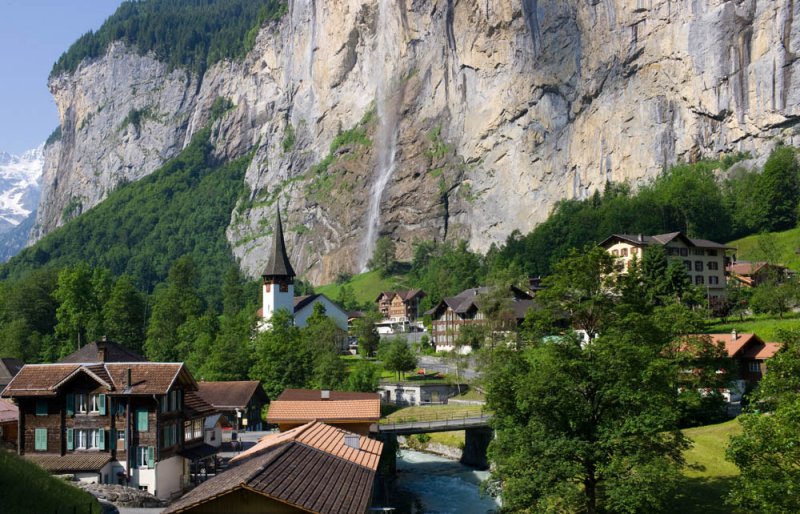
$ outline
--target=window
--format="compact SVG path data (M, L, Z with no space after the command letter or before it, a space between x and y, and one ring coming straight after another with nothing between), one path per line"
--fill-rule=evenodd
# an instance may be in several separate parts
M125 430L121 430L117 432L116 433L116 446L117 450L121 450L124 451L126 447L125 445L126 443L126 434Z
M137 467L142 468L150 468L154 467L154 447L140 446L136 448L136 459L135 463Z
M691 261L687 260L684 260L683 263L687 270L687 271L691 271L692 269Z
M760 373L761 371L760 367L760 363L757 361L750 361L748 364L748 370L752 373Z
M719 277L715 276L709 276L709 284L712 285L718 285L719 283Z
M288 284L284 283L281 283L280 286L280 292L288 292Z
M612 253L612 255L616 257L619 256L619 251L617 250L613 250Z
M631 255L637 255L639 251L639 249L635 247L634 247L632 248L631 249Z
M700 285L704 284L704 277L700 275L699 275L695 277L695 283L696 285Z
M710 270L717 270L719 269L718 264L718 262L714 261L712 261L707 263L707 269Z
M717 256L717 250L707 250L707 255L710 256Z
M703 262L701 261L695 261L694 265L696 273L697 272L702 272L704 268L703 266Z
M36 399L36 416L46 416L48 413L48 407L47 400L43 399Z
M704 255L704 251L701 249L694 248L696 249L692 249L692 255L698 256L702 256Z
M47 451L47 428L35 428L35 442L34 449L37 451Z
M192 422L193 428L193 439L197 439L202 437L203 424L203 420L201 419L197 419Z
M100 409L99 408L99 399L98 395L89 395L89 412L96 413L98 413Z
M75 430L75 449L84 449L88 448L88 435L86 430Z
M184 424L184 441L188 441L192 439L192 425L191 421L185 421Z
M623 248L620 253L621 256L623 257L627 257L628 255L628 250L627 248Z
M680 255L686 257L684 256L688 256L688 248L680 248L679 251L680 251Z
M82 413L86 413L88 409L87 408L87 394L75 394L75 400L76 412Z
M161 447L165 448L173 446L177 444L177 424L173 423L172 424L166 425L162 427L162 436Z

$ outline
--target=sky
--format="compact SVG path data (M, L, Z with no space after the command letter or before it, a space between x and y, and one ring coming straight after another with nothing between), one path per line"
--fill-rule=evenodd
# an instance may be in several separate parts
M0 0L0 152L19 154L42 143L57 126L59 121L57 109L47 86L47 78L54 62L81 35L89 30L96 30L108 16L115 11L121 0Z

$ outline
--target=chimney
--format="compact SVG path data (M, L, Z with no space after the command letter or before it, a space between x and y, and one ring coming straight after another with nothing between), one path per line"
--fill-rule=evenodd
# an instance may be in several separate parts
M360 451L360 436L356 434L344 434L344 442L346 446Z
M131 368L127 368L126 373L126 380L125 387L126 389L130 389L132 384L132 375Z
M736 329L733 329L731 333L732 341L736 341L738 337L738 335Z
M639 233L641 234L638 234L637 238L638 242L643 242L644 238L643 239L643 234Z
M96 343L97 349L97 358L98 362L106 362L107 356L107 345L105 344L107 341L107 336L102 336L101 341Z
M329 400L330 398L330 390L323 389L322 391L321 389L321 400Z

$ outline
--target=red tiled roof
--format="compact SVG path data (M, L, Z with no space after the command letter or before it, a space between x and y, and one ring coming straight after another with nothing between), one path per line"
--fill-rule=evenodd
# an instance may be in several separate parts
M342 421L346 420L361 421L377 421L380 417L380 400L377 393L360 393L336 391L330 391L330 399L322 400L321 391L293 389L287 389L275 400L270 405L267 417L268 423L291 422L306 422L315 420L326 421Z
M248 459L242 459L223 472L203 483L169 506L162 514L174 514L186 511L237 490L246 490L253 494L253 501L258 505L257 493L305 511L328 514L345 514L365 512L370 502L376 467L363 466L345 455L323 449L326 435L335 432L334 439L343 439L345 432L313 422L294 435L307 438L306 442L284 437L281 442L266 446ZM382 443L374 441L370 452L379 455L382 449ZM367 460L371 462L375 459L371 455Z
M377 470L383 443L365 436L359 436L359 448L355 449L345 444L344 436L353 434L345 430L319 422L311 422L304 425L279 433L270 434L261 438L256 445L232 458L230 462L236 462L246 460L264 452L268 448L291 441L299 442L373 470Z
M730 358L736 357L743 348L752 343L764 343L757 335L751 333L747 334L737 334L736 339L734 339L732 333L725 333L721 334L707 334L715 342L720 342L724 344L726 352Z
M198 394L206 401L215 407L222 410L243 409L247 406L253 396L258 395L263 401L267 400L266 394L258 381L238 381L204 382L198 382Z

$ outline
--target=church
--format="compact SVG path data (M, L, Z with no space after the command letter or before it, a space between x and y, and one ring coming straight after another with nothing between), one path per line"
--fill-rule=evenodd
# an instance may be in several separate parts
M333 320L339 328L346 331L348 327L348 315L342 308L322 294L314 294L302 296L294 296L294 279L296 275L287 254L285 244L279 206L276 210L276 221L272 249L266 266L262 274L263 281L262 288L262 307L259 311L259 316L263 319L262 328L267 327L274 312L280 309L284 309L293 315L295 325L302 328L306 326L307 320L312 313L316 304L323 304L327 316Z

